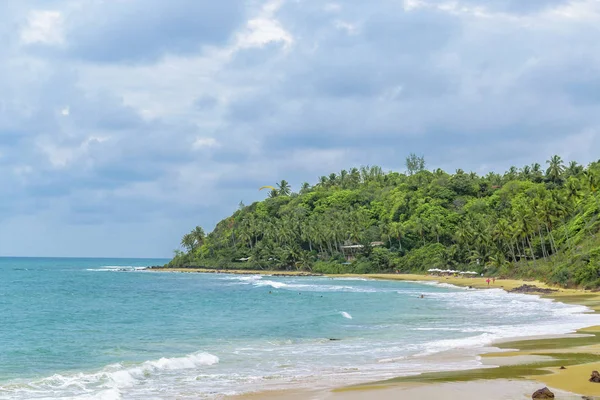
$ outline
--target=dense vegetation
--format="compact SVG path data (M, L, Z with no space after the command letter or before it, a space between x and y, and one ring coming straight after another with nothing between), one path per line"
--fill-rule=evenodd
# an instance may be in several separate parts
M439 169L432 172L425 169L425 159L412 155L406 159L407 173L385 172L379 167L363 167L322 176L316 185L303 184L296 194L284 180L270 191L266 200L247 206L242 204L234 214L218 223L207 237L199 226L181 240L185 252L178 251L168 266L197 266L227 268L278 269L294 269L328 273L362 273L391 271L422 272L434 267L474 270L491 275L542 279L560 285L600 287L600 247L598 215L600 208L600 161L584 167L572 161L566 167L559 156L552 156L543 167L538 163L520 168L512 167L502 175L492 172L484 176L458 170L452 175ZM349 262L346 245L363 245ZM379 246L371 246L375 242L384 242Z

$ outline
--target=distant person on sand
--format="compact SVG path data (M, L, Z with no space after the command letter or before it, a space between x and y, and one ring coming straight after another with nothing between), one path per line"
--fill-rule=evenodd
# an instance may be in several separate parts
M489 288L490 283L490 279L488 277L486 281Z
M492 283L495 284L495 282L496 278L494 276L492 279Z

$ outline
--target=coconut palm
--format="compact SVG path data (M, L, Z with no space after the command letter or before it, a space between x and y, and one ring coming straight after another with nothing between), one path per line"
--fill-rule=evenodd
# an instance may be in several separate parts
M531 167L527 165L526 165L521 169L520 174L521 178L525 180L530 180L532 176L531 169Z
M205 233L202 227L198 226L197 225L191 233L193 237L195 243L195 247L199 247L203 245L204 243L205 237Z
M310 184L307 182L305 182L301 184L300 194L304 194L309 192L311 188Z
M571 161L568 166L565 170L565 174L568 176L573 177L578 176L583 170L583 166L579 165L576 161Z
M565 169L561 157L557 155L555 155L545 162L550 166L546 171L546 175L549 180L555 183L560 183L562 175Z
M192 250L194 246L195 241L193 235L190 233L184 235L181 241L181 247L185 248L188 252Z
M281 180L277 185L277 189L278 195L283 196L289 196L291 193L291 188L289 184L286 180Z
M543 179L543 174L541 169L541 165L538 163L534 163L531 167L531 172L533 181L538 183L542 181Z

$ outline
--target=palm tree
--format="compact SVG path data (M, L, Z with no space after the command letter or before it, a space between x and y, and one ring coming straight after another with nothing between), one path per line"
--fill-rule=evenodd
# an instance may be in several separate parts
M331 186L335 186L337 183L337 175L335 173L331 173L328 178L329 179L329 183Z
M281 182L277 183L278 190L277 188L278 195L283 196L289 196L291 193L291 188L289 184L286 180L281 180Z
M405 230L404 225L400 222L394 222L389 226L390 234L393 236L397 239L399 246L399 250L402 251L402 240L405 234Z
M342 170L339 175L339 177L340 185L343 187L341 188L345 188L347 179L348 179L348 171L346 170Z
M466 245L468 251L470 254L470 248L469 244L473 236L469 225L465 222L461 223L463 224L458 225L456 229L454 235L454 241L460 245Z
M543 174L541 170L541 166L539 163L535 163L531 165L531 170L533 181L537 183L541 182L543 178Z
M589 189L592 193L595 193L598 189L600 185L600 180L597 175L592 170L588 169L588 170L584 172L585 180Z
M350 180L352 185L355 186L359 184L360 182L360 173L358 169L354 167L350 171Z
M560 156L555 155L545 162L550 166L546 171L546 175L551 182L557 183L561 181L561 177L564 171L564 167L563 162Z
M311 187L309 183L307 182L302 183L300 193L300 194L304 194L310 191Z
M581 188L580 181L574 177L570 177L567 181L565 185L566 194L567 200L574 204L581 198Z
M578 175L583 171L583 167L580 165L575 161L571 161L568 166L565 170L565 175L574 177Z
M518 171L516 167L515 166L511 166L508 171L504 174L504 180L507 181L511 181L516 179L518 175Z
M531 179L532 174L531 173L531 167L527 165L525 165L521 170L521 177L522 179L527 180Z
M426 244L425 237L425 233L426 225L422 218L418 217L417 217L413 220L412 227L413 232L417 233L422 240L424 247Z
M195 241L193 235L190 233L184 235L181 241L181 247L185 248L189 253L194 247Z
M197 225L191 233L193 236L195 243L197 247L202 246L204 243L205 237L205 233L202 227L198 226Z
M199 225L195 228L189 233L183 236L181 242L181 246L185 248L190 252L203 245L204 244L205 236L204 230Z

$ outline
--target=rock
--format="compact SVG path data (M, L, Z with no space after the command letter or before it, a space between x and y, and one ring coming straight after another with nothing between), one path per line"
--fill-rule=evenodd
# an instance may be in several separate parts
M532 398L533 399L554 399L555 397L554 393L553 393L546 387L542 388L544 389L540 389L533 393Z
M544 294L556 292L559 290L555 289L543 288L536 287L538 286L525 284L521 286L513 289L508 292L515 293L540 293Z
M593 371L589 380L590 382L599 383L600 383L600 373L597 371Z
M563 366L562 366L558 369L564 370L567 368Z
M592 397L584 396L582 396L582 400L594 400Z

